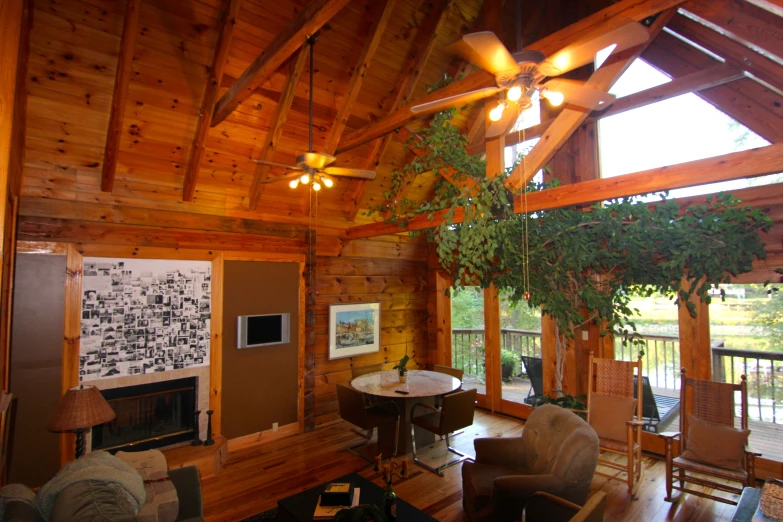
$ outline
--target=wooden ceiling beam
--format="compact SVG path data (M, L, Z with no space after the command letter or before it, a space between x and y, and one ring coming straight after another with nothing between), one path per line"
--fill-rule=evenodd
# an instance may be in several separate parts
M284 126L287 120L300 78L307 62L309 51L308 47L302 47L292 59L290 64L286 80L274 112L270 122L270 129L258 155L252 159L272 161ZM265 182L268 178L271 166L263 164L256 164L254 174L249 193L248 205L251 210L256 210L264 191Z
M588 120L592 121L619 114L688 93L693 93L745 78L744 72L734 67L721 63L676 79L666 83L618 99L609 107L605 110L600 112L594 111Z
M783 143L670 166L662 167L616 177L596 179L527 194L527 211L532 212L593 203L610 199L664 191L672 189L777 173L783 161ZM445 216L451 209L447 209L417 216L407 222L380 222L348 228L342 234L343 239L358 239L438 227L445 222ZM464 208L455 208L451 223L461 223L464 219ZM515 199L515 212L522 213L520 195Z
M213 56L212 65L208 72L206 85L197 122L195 135L191 145L183 187L183 201L192 201L194 194L199 172L201 158L204 150L204 144L210 129L212 114L220 87L236 20L242 0L225 0L229 3L225 8L218 29L218 36Z
M519 189L529 182L538 170L542 168L585 120L589 114L587 110L569 105L562 110L521 163L511 172L505 182L506 186L512 189ZM657 36L676 12L676 7L672 7L662 13L658 17L648 29L650 37L648 41L641 45L610 56L601 67L594 72L584 86L604 91L608 91L617 80Z
M446 18L452 0L431 0L430 5L430 12L426 13L413 42L404 67L391 92L394 100L386 112L394 113L407 103L413 94L436 41L437 32ZM374 143L364 169L375 169L385 153L392 138L392 134L388 134ZM360 208L360 203L366 187L367 180L357 180L349 202L347 217L350 221L354 220Z
M343 8L351 0L312 0L306 6L272 41L264 50L248 67L239 78L217 102L211 122L212 128L224 120L245 100L261 85L270 78L272 74L306 42L308 37L314 34Z
M760 54L704 25L679 14L670 21L666 28L671 31L721 57L729 64L746 71L763 82L783 92L783 66Z
M780 43L783 38L783 27L778 16L745 0L689 0L683 7L684 15L699 23L703 24L741 44L762 54L783 65L783 51Z
M622 0L525 48L539 51L548 56L570 44L591 39L623 25L629 20L640 21L661 11L681 4L684 0ZM343 139L335 154L340 154L391 132L416 118L422 118L438 111L429 111L414 113L410 110L412 103L366 126L351 133ZM494 76L483 70L478 70L437 91L428 94L415 101L417 105L450 96L481 88L495 86Z
M140 10L141 0L127 0L119 52L110 112L109 124L104 152L101 180L101 191L106 192L111 192L113 188L122 130L122 125L126 104L135 44L139 29Z
M675 79L668 83L657 86L617 99L610 107L603 111L593 111L584 123L591 123L601 119L665 100L688 93L694 93L731 82L745 77L743 73L735 68L721 63L700 71ZM542 135L554 120L547 120L522 132L511 132L505 135L506 146L513 145ZM468 146L467 150L468 154L473 155L485 152L485 143L475 143Z

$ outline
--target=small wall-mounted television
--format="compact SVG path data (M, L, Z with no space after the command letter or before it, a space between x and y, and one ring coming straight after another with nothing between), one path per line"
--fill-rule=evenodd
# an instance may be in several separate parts
M238 340L237 349L283 344L290 343L290 318L288 313L280 314L252 315L238 316Z

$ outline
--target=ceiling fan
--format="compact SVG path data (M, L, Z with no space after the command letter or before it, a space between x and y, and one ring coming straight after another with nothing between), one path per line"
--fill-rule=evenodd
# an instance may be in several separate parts
M489 117L492 122L485 134L488 138L504 134L516 121L520 111L529 108L536 91L557 107L564 101L590 110L606 107L614 101L614 95L584 86L579 82L563 79L555 79L542 83L545 78L563 74L592 62L599 52L610 53L624 50L646 42L650 36L645 27L638 23L630 21L620 27L594 39L565 47L547 59L543 53L536 51L522 51L511 54L492 31L467 34L447 49L486 70L495 76L496 86L479 89L414 106L410 110L416 113L463 105L499 94L498 105L490 111Z
M376 171L336 167L329 167L336 159L333 155L313 151L313 53L316 36L311 36L307 42L310 47L310 70L309 87L310 91L309 102L309 151L296 157L296 165L285 164L264 160L251 159L252 162L275 167L281 167L295 172L266 179L261 183L272 183L291 179L289 186L294 190L300 183L306 185L312 182L312 190L319 191L324 186L330 189L334 184L332 177L341 177L372 180L376 177Z

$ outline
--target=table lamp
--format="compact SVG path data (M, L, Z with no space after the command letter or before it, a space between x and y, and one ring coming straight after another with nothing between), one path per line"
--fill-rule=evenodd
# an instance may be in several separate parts
M76 459L80 458L84 453L84 432L93 427L114 419L116 415L99 390L94 386L81 386L69 389L61 399L57 410L48 427L49 431L62 432L70 431L76 434Z

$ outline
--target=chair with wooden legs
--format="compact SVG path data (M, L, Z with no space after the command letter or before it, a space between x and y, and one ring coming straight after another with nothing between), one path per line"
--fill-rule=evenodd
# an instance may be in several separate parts
M473 422L477 389L470 389L451 393L443 396L441 408L437 409L422 403L415 404L410 413L413 459L415 463L443 477L442 470L466 460L474 459L451 446L449 437L452 432L471 426ZM460 457L447 463L435 468L419 460L417 456L415 430L416 426L445 437L447 449ZM419 408L428 409L432 412L419 416L415 416Z
M598 466L623 471L627 476L628 493L634 495L641 481L642 467L641 435L643 427L643 399L641 375L642 369L641 357L635 362L596 358L591 353L589 359L587 411L587 421L595 430L599 437L599 446L602 451L626 456L627 461L624 465L604 459L599 459ZM622 475L603 473L596 470L596 474L615 480L623 480ZM635 393L639 400L634 398Z
M347 448L349 452L369 462L374 462L371 458L356 451L357 448L367 445L372 438L375 428L385 423L395 423L394 430L394 447L392 456L397 456L400 416L399 408L394 401L388 401L367 405L364 398L364 394L353 388L342 384L337 384L338 403L340 415L346 421L366 431L366 434L356 431L365 438L364 442Z
M546 492L541 491L533 494L526 502L522 514L522 522L535 522L542 521L551 522L555 520L567 520L571 522L603 522L606 498L607 494L599 490L582 506Z
M755 458L761 455L747 446L750 433L748 426L747 387L745 374L741 376L739 384L715 382L687 377L684 367L681 371L681 404L680 431L661 433L666 442L666 500L672 502L672 489L736 506L736 501L688 488L686 482L740 495L743 487L756 487ZM735 392L740 394L740 429L735 429ZM679 439L680 453L675 455L673 441ZM729 486L725 481L738 482L742 487ZM708 480L704 475L716 477L721 481ZM694 472L702 476L693 476ZM674 484L675 479L680 485Z

